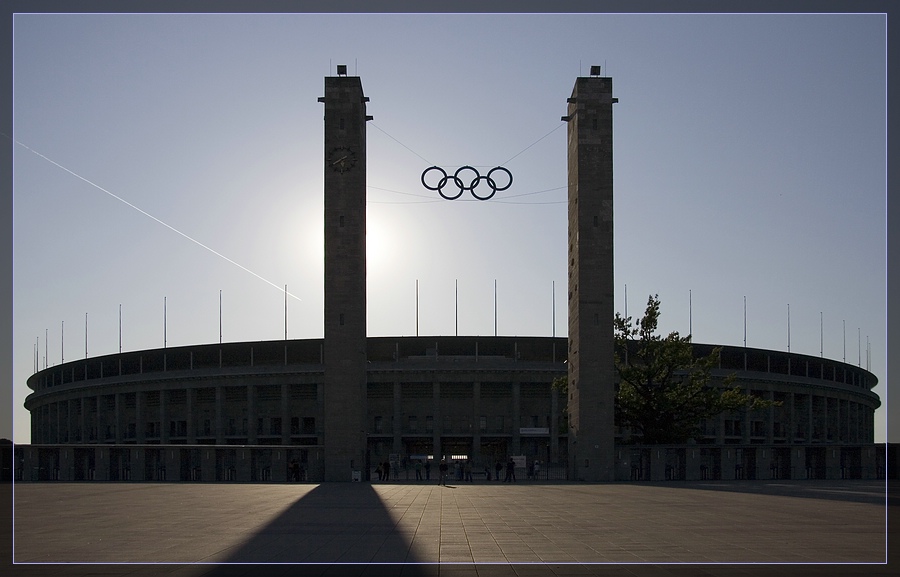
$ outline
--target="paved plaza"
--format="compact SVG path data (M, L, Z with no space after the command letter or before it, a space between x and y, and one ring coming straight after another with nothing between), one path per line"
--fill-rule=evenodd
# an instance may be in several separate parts
M14 487L14 574L223 576L228 575L438 575L455 577L557 575L757 575L763 562L766 575L822 574L828 567L793 564L840 563L840 574L879 574L886 558L885 481L700 482L585 484L478 483L428 484L403 483L365 484L16 483ZM257 563L280 563L259 574ZM106 563L138 563L142 565L110 565Z

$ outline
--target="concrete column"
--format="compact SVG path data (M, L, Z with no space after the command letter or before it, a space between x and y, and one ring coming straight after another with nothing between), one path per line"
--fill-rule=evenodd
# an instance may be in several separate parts
M212 447L205 447L201 449L201 482L214 482L216 479L216 449Z
M750 410L745 408L741 410L741 431L742 443L746 445L750 444ZM749 394L752 390L748 387L745 393ZM746 359L746 352L745 357Z
M835 440L837 443L841 443L845 441L845 431L842 422L842 417L845 417L846 411L842 409L842 407L844 400L840 394L836 400L836 436Z
M247 406L247 413L248 417L247 434L248 444L253 445L257 444L258 439L257 434L257 416L256 385L250 384L246 386Z
M274 449L272 456L271 478L273 482L287 482L287 448L284 447ZM363 466L362 462L356 466L360 470Z
M281 445L290 445L290 384L281 384L281 419L282 423L281 432Z
M63 437L66 443L75 443L74 406L74 399L67 399L65 402L66 409L65 428L65 433Z
M841 448L829 447L825 449L825 479L841 479L841 474L840 468L841 464Z
M323 381L322 382L317 383L317 403L316 426L316 432L318 439L317 443L321 445L325 445L324 413L325 386ZM324 454L319 455L322 460L322 465L324 468Z
M141 444L146 442L145 431L145 421L143 413L145 402L144 404L145 391L137 391L135 394L135 438L137 443Z
M224 416L224 391L222 386L215 386L215 407L214 426L216 442L216 445L225 445ZM212 465L216 465L214 461Z
M813 407L814 403L813 401L814 397L811 393L807 395L806 394L808 403L807 409L808 413L807 433L806 440L807 438L807 443L811 443L813 439L814 429L814 412Z
M123 428L122 423L124 408L122 397L122 393L115 393L115 403L114 416L115 420L114 427L115 440L117 444L121 444L123 440Z
M433 389L432 410L433 414L433 451L434 459L433 468L437 473L437 468L442 457L441 437L443 425L440 398L440 382L433 382Z
M57 444L61 442L62 435L61 434L60 401L51 404L54 413L55 421L54 433L52 436L52 442Z
M74 481L74 468L75 463L74 456L74 447L60 447L59 478L60 481Z
M481 446L480 409L480 382L473 382L472 407L472 451L470 456L470 460L473 464L473 469L476 464L481 464Z
M196 393L196 389L192 388L186 388L186 404L187 426L187 444L190 445L196 444L196 419L197 417L194 412Z
M401 384L399 380L395 380L393 384L393 425L392 436L393 434L392 450L394 453L403 454L404 452L402 444L402 409Z
M105 447L97 447L95 455L95 480L103 480L105 481L110 479L110 470L111 466L110 461L110 448L103 446Z
M773 479L771 465L774 459L773 448L770 446L758 448L756 452L756 480Z
M130 467L131 473L131 481L142 481L149 480L145 478L146 470L145 464L146 452L145 448L132 448L131 451Z
M84 443L88 442L89 432L87 428L86 410L87 401L85 397L81 397L80 402L80 406L79 425L81 433L80 437L79 442Z
M650 471L650 481L660 481L665 480L666 448L653 447L650 452L650 458L651 462Z
M168 408L170 392L162 388L159 392L159 408L160 436L160 443L167 444L170 442L170 420Z
M240 482L248 482L251 478L251 450L247 448L242 448L237 450L236 463L236 480Z
M788 438L787 440L788 444L793 444L796 432L797 420L795 412L795 393L791 392L787 394L788 408Z
M790 463L791 463L790 478L794 480L807 478L806 467L806 451L804 446L796 446L789 449L791 450Z
M869 480L877 478L876 463L877 457L875 449L873 445L869 444L869 446L862 446L861 451L862 479Z
M164 453L163 462L166 469L166 481L180 481L182 477L180 453L181 449L170 447L165 448ZM185 474L189 474L189 472L184 472Z
M105 442L106 438L106 433L105 428L109 417L106 410L104 399L102 395L99 395L94 398L95 404L95 409L94 414L95 418L96 432L94 442ZM101 419L101 414L104 417Z
M721 476L722 480L733 480L735 475L735 467L737 463L737 455L735 447L722 447L721 454Z
M515 455L521 455L521 437L520 433L521 421L520 409L521 401L521 387L519 382L512 382L512 447L511 452Z
M700 467L701 463L700 453L700 449L695 447L691 447L686 450L685 461L685 480L699 480L701 477Z
M558 460L559 436L559 393L555 388L551 388L551 408L550 437L550 461L556 463ZM630 478L626 476L625 479Z

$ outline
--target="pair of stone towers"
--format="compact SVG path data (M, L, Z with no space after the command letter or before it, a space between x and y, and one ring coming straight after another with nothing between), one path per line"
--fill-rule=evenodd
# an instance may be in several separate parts
M612 78L601 77L599 67L592 67L590 77L577 77L564 120L568 125L568 343L569 479L585 481L608 481L614 479L614 341L612 104ZM346 76L346 66L338 66L338 76L325 78L324 115L324 232L325 242L324 284L324 411L325 481L349 481L365 462L367 373L366 368L366 121L366 102L360 78Z

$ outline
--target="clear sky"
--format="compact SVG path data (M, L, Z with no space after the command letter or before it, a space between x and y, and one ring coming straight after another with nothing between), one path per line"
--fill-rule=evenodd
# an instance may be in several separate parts
M868 366L881 382L875 391L886 401L886 21L883 15L151 15L19 15L14 18L14 379L14 441L30 442L26 379L38 367L119 351L119 305L123 351L217 342L221 333L223 342L284 339L284 285L288 285L288 338L320 338L323 334L323 109L324 79L341 63L361 79L374 120L368 124L368 333L373 336L417 334L416 282L419 335L462 335L494 335L494 281L499 335L566 336L566 127L561 120L576 77L598 64L614 81L614 113L616 310L639 316L651 293L662 300L662 330L693 334L695 342L743 345L759 348L786 350L802 353ZM513 172L514 184L488 201L444 201L420 184L421 171L432 165L492 167L501 164ZM876 412L876 441L886 440L886 410Z

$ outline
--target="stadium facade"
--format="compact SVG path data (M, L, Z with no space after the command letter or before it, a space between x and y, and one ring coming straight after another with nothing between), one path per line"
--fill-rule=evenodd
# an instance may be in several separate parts
M579 77L567 102L569 198L569 337L366 337L365 273L366 101L359 78L339 74L325 79L325 163L325 323L323 339L208 344L121 353L69 362L40 371L28 378L32 444L14 447L14 466L18 480L115 480L282 481L298 478L309 481L346 481L370 479L377 464L391 463L392 478L415 478L416 462L468 461L477 477L516 456L518 465L540 465L537 477L589 481L695 479L883 477L886 447L874 445L875 375L857 366L818 357L742 347L723 346L712 378L716 385L732 373L743 390L781 403L766 409L723 414L702 424L702 435L694 444L675 446L642 446L614 424L613 258L612 81L592 66L591 77ZM557 392L551 382L567 375L568 393ZM696 356L710 354L714 345L693 344Z

